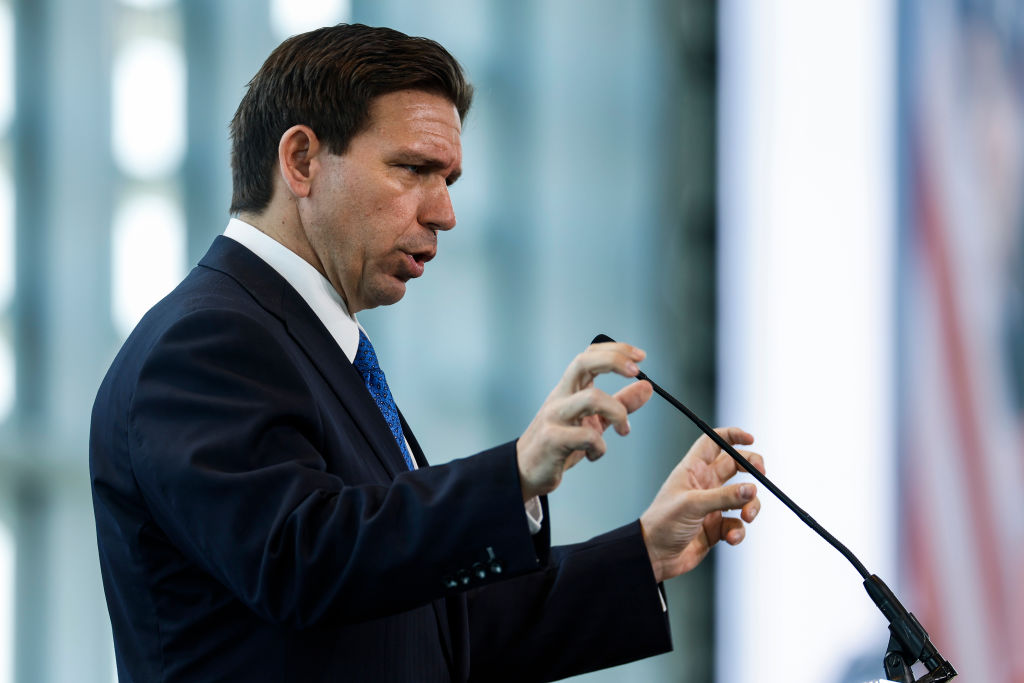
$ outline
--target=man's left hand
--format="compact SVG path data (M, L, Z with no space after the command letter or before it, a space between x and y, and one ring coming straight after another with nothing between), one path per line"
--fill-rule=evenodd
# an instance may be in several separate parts
M744 522L751 523L761 507L753 483L725 485L737 472L739 467L734 459L723 451L707 435L702 435L666 480L652 503L642 516L640 521L655 577L659 583L695 568L719 539L735 546L745 537ZM749 445L754 441L751 435L738 428L719 428L716 432L732 445ZM765 473L763 458L757 453L740 451L760 472ZM740 518L723 516L723 510L740 509Z

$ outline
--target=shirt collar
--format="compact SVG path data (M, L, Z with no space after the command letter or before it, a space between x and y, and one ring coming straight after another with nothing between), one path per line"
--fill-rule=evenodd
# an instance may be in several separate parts
M303 258L257 228L237 218L231 218L223 235L237 242L257 255L286 280L302 297L325 326L350 361L354 360L358 347L360 326L354 315L350 314L342 298L325 277Z

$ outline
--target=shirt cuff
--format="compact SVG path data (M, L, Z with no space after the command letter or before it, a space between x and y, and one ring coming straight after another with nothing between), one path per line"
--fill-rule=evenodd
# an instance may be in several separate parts
M524 503L524 507L527 519L529 530L531 536L536 535L542 529L543 517L543 511L539 497L535 496L528 501Z

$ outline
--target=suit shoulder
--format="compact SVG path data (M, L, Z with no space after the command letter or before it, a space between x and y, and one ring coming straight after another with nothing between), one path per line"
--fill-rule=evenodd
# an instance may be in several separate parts
M200 265L195 267L183 281L146 313L124 343L126 348L137 346L149 347L172 329L182 325L191 326L205 320L221 320L226 326L231 321L242 322L248 320L263 327L271 326L280 319L233 278L226 274Z
M157 349L168 344L183 349L205 346L214 348L222 344L230 346L241 342L266 348L275 337L285 334L283 322L259 302L239 283L224 273L198 265L179 285L150 309L131 332L114 359L101 386L97 401L113 399L116 392L135 384L141 370Z

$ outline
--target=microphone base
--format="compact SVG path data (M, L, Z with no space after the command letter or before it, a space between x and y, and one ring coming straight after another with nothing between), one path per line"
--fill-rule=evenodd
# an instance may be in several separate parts
M931 643L927 632L913 614L904 607L880 577L871 574L863 582L866 591L889 622L890 638L883 662L887 678L897 683L939 683L950 680L957 675L955 669L942 657ZM927 667L928 673L918 681L911 671L912 665L919 660Z
M957 674L954 668L946 661L932 662L935 666L921 679L915 679L911 667L917 661L916 657L907 654L900 640L895 635L891 635L883 661L885 672L887 679L896 683L942 683L953 679Z

